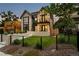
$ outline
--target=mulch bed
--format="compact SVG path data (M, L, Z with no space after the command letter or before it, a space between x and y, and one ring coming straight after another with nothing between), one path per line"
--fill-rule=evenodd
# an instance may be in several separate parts
M66 44L59 44L58 46L58 50L55 50L55 45L54 45L42 50L36 49L32 47L24 47L16 45L9 45L2 48L0 48L0 52L1 50L2 52L10 54L16 56L78 56L79 54L76 48L77 47L72 46L74 45Z

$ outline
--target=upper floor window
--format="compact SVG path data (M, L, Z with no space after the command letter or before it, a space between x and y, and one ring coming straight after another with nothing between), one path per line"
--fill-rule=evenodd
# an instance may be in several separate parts
M45 18L46 14L42 14L44 15L41 15L41 20L43 23L46 19Z
M25 17L23 17L23 20L24 24L28 24L29 22L29 16Z

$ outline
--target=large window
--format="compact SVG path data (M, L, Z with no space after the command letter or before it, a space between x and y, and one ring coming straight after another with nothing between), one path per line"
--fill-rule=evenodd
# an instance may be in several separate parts
M25 17L23 17L23 29L25 33L28 29L29 31L29 16Z
M41 15L41 22L45 22L46 21L45 18L46 14L42 14L44 15Z
M45 25L41 25L41 31L47 31L47 26Z

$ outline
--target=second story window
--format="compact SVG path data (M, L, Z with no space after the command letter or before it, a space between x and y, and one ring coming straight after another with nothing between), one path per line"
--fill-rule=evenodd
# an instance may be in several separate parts
M45 18L46 14L42 14L44 15L41 15L41 22L45 22Z

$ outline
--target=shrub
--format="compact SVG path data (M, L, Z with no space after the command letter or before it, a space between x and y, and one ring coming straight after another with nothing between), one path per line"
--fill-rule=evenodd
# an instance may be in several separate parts
M61 37L57 40L59 40L59 43L66 43L65 38L63 37Z
M42 47L40 43L37 43L35 47L35 48L40 49L42 49Z
M29 45L25 40L24 45L25 46L29 46Z
M21 41L17 39L15 40L14 40L13 44L17 45L21 44Z
M3 34L8 35L8 33L6 32Z

